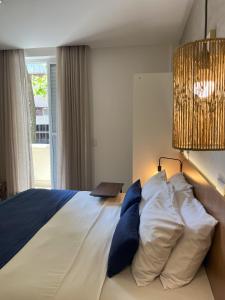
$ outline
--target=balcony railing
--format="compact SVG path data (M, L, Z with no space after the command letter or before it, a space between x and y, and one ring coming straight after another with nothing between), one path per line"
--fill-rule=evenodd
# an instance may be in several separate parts
M45 124L47 125L36 125L35 139L34 143L39 144L49 144L49 125Z

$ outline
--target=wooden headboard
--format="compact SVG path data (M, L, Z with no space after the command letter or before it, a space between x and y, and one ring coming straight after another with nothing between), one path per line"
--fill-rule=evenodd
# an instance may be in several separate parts
M184 158L183 171L189 183L193 185L196 198L201 202L209 213L216 218L219 222L216 228L212 245L210 250L207 256L205 263L207 273L215 300L225 300L225 197L220 194L213 186L198 170L193 164Z

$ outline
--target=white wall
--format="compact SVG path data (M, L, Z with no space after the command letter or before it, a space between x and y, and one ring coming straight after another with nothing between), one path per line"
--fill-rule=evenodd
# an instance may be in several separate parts
M36 57L34 58L41 57L41 58L48 57L55 57L56 55L56 48L52 47L48 47L50 48L37 48L25 49L25 56L28 57Z
M195 0L189 17L187 22L181 39L181 43L185 43L191 41L204 38L204 20L205 0ZM217 33L217 37L225 37L225 0L208 0L208 33L212 29L216 29Z
M224 188L218 181L219 176L225 177L225 151L219 152L211 151L213 152L189 152L189 159L195 163L198 167L218 189L224 192ZM194 5L192 9L191 13L185 28L181 42L184 43L194 40L198 39L202 39L204 35L204 6L205 0L197 0ZM217 37L225 37L225 0L209 0L208 9L208 31L212 29L217 29Z
M175 157L179 156L179 152L172 148L172 109L173 105L172 86L172 73L159 73L157 74L138 74L134 76L134 90L133 113L133 181L141 177L142 184L157 171L158 160L160 156L168 156ZM169 177L179 170L179 164L163 161L162 166L166 168L168 177Z
M132 114L133 92L133 77L135 73L153 73L166 72L170 71L171 61L171 46L159 46L157 47L139 47L117 48L101 48L91 49L91 86L93 137L93 147L94 165L93 176L95 185L104 180L125 182L125 190L132 180Z

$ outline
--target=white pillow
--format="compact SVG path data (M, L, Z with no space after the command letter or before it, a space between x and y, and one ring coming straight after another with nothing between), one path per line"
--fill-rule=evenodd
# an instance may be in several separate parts
M189 190L175 192L176 197L180 212L185 225L185 230L183 235L172 252L164 269L160 277L162 283L164 288L176 288L188 284L193 279L210 247L213 232L217 221L207 213L202 205L198 200L194 198Z
M139 230L140 234L140 241L139 248L132 263L132 274L138 286L146 286L160 274L164 266L167 261L172 249L175 245L177 240L183 232L184 226L182 221L173 203L174 201L174 194L171 186L164 182L164 187L149 201L145 205L140 218L140 226Z
M186 180L183 174L183 173L180 172L176 174L169 179L169 181L173 186L175 189L175 191L188 190L192 188L192 184L191 186Z
M148 179L148 181L143 185L142 190L142 199L140 205L140 210L141 212L144 206L147 202L150 199L163 188L164 184L167 180L166 173L164 169L163 171L159 172Z

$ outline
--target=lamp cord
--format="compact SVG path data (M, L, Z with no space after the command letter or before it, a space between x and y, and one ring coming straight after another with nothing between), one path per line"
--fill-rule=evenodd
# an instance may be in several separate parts
M208 0L205 0L205 31L204 36L205 40L207 37L207 31L208 23L207 25L208 17Z

